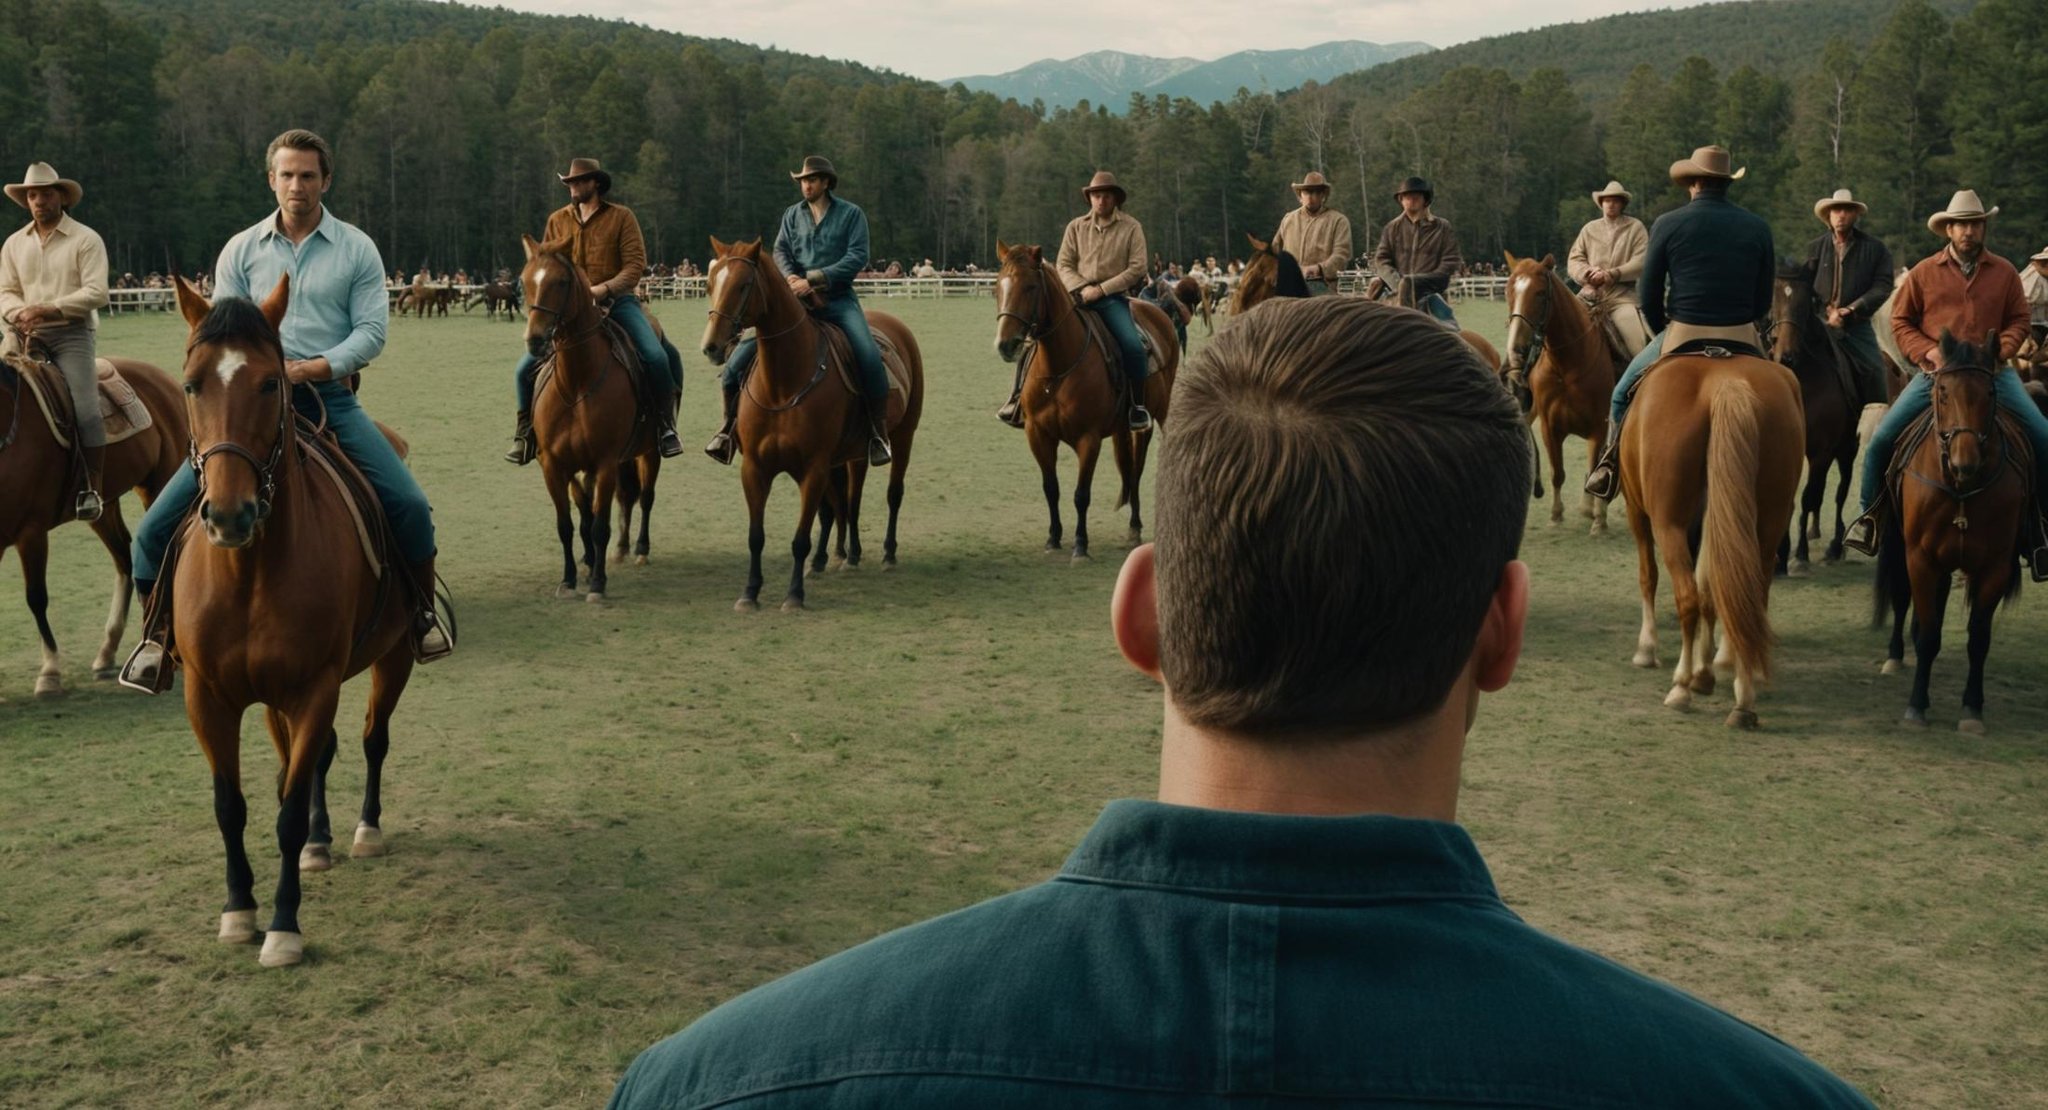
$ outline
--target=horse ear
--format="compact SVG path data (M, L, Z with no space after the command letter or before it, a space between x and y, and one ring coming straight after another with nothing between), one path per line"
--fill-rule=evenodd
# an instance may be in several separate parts
M1511 250L1503 249L1502 254L1507 265L1512 268L1519 263L1519 259L1515 256Z
M1545 271L1554 270L1556 261L1554 253L1547 253L1542 259L1540 265Z
M717 236L713 235L709 237L711 245L715 255L722 258L729 252L730 245L722 241Z
M278 330L285 315L289 300L290 273L281 273L275 287L259 306L261 312L274 331Z
M1944 327L1937 338L1938 363L1943 367L1951 364L1958 345L1950 329Z
M522 233L522 242L525 258L530 261L538 251L539 245L531 236Z
M1268 242L1262 241L1248 231L1245 236L1255 252L1265 252L1268 248Z
M1033 245L1028 248L1030 260L1035 264L1043 264L1043 256L1042 247L1038 245Z
M1996 370L1996 364L1999 360L1998 354L2001 348L1998 328L1988 329L1985 344L1985 358L1993 364L1992 369Z
M999 237L996 242L996 246L999 260L1006 260L1012 248L1003 240Z
M176 298L179 308L189 327L196 329L211 310L211 304L181 275L175 275Z

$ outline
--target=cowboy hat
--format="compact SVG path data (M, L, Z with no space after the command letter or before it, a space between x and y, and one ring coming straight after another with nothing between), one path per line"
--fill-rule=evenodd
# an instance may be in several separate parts
M26 197L27 189L39 187L55 187L65 195L64 207L69 208L77 205L82 198L82 188L77 182L60 177L48 163L38 162L28 166L21 184L8 184L4 186L5 195L24 208L28 207Z
M1309 171L1301 182L1291 183L1291 189L1298 193L1313 190L1319 190L1327 193L1331 190L1331 186L1322 173L1315 171Z
M1949 222L1987 220L1999 212L1999 208L1994 206L1986 210L1976 192L1968 189L1957 191L1950 200L1946 209L1929 216L1927 223L1928 228L1937 235L1945 234L1945 227Z
M1596 191L1591 194L1593 200L1597 204L1604 198L1612 196L1619 196L1626 202L1632 201L1632 194L1617 180L1611 179L1604 188Z
M2029 261L2048 261L2048 248L2044 248L2043 250L2029 257Z
M812 155L805 158L800 169L790 173L791 179L799 181L806 177L821 176L827 179L828 188L836 189L838 179L833 163L824 156Z
M1400 183L1393 192L1396 197L1406 193L1418 193L1424 196L1426 204L1433 201L1433 190L1427 180L1418 176L1410 176Z
M1085 198L1096 192L1114 192L1119 208L1127 202L1127 191L1119 185L1113 173L1105 170L1096 172L1086 187L1081 190Z
M1731 173L1729 168L1732 163L1729 152L1723 147L1712 145L1695 149L1690 157L1673 163L1669 172L1670 180L1681 183L1691 178L1706 178L1732 181L1742 179L1746 173L1746 167L1736 169Z
M1832 196L1815 202L1813 209L1816 217L1826 222L1831 209L1845 207L1854 208L1859 216L1867 212L1867 205L1854 199L1850 189L1837 189Z
M612 186L612 180L609 174L601 169L599 160L588 158L572 158L567 173L558 174L558 179L564 183L585 178L595 178L601 192L608 193Z

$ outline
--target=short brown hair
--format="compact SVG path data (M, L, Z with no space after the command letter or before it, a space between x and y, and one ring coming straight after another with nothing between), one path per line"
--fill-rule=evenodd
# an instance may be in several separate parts
M286 148L317 153L323 179L332 176L332 154L328 143L315 133L305 129L290 129L280 134L270 142L265 155L266 171L274 171L274 157L277 151Z
M1422 314L1353 297L1269 301L1232 323L1195 358L1174 385L1171 428L1162 439L1156 555L1161 667L1177 708L1194 724L1256 733L1395 724L1439 708L1469 656L1504 567L1517 553L1527 511L1530 443L1515 404L1459 336Z

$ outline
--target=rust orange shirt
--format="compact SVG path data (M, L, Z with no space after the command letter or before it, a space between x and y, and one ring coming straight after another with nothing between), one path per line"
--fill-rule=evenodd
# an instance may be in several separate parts
M1946 247L1915 265L1899 283L1890 324L1901 353L1924 369L1931 368L1941 332L1946 329L1958 340L1982 344L1987 333L1997 330L2000 360L2011 358L2030 333L2028 307L2017 271L2009 261L1985 250L1973 274L1966 277L1951 251Z

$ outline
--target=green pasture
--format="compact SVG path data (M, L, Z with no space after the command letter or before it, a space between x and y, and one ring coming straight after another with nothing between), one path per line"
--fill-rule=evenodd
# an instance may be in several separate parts
M255 949L214 942L224 871L205 769L176 696L148 700L88 676L111 573L90 532L71 526L54 537L53 608L72 694L37 702L33 625L7 586L0 631L0 1105L531 1106L599 1103L634 1053L731 995L880 932L1039 880L1052 872L1107 800L1153 789L1160 694L1120 662L1106 628L1108 594L1124 548L1110 462L1097 477L1092 563L1046 555L1039 480L1021 437L992 419L1010 376L993 355L987 300L889 303L918 331L930 393L903 511L901 568L820 576L803 614L777 611L795 500L786 482L772 500L764 612L734 613L746 566L738 476L694 453L663 470L649 566L617 569L606 605L554 599L558 549L538 470L503 465L518 327L477 317L394 321L390 346L366 378L365 404L412 440L414 468L433 500L464 639L455 658L418 672L397 716L384 798L389 855L309 876L303 913L308 962L287 972L259 969ZM1899 728L1908 679L1878 675L1883 639L1867 627L1869 565L1857 560L1776 585L1772 609L1782 648L1756 734L1725 730L1726 687L1687 715L1661 707L1669 676L1629 667L1638 614L1634 551L1621 515L1606 537L1547 527L1547 503L1534 502L1525 553L1535 577L1529 640L1516 682L1486 703L1468 751L1463 812L1511 905L1536 925L1676 983L1795 1043L1887 1105L2004 1107L2048 1102L2048 607L2031 594L1999 617L1990 663L1986 738L1954 731L1963 673L1962 620L1952 620L1927 732ZM274 869L269 741L255 717L245 724L252 852L266 921ZM169 315L110 319L101 349L176 365L184 329ZM360 803L359 688L349 690L331 793L339 832ZM716 425L716 381L693 354L681 425L693 449ZM659 313L694 348L702 302L666 302ZM1496 338L1505 330L1498 305L1468 305L1465 319ZM879 562L881 499L870 498L869 561ZM1666 592L1665 659L1676 654ZM1571 485L1586 465L1574 440Z

